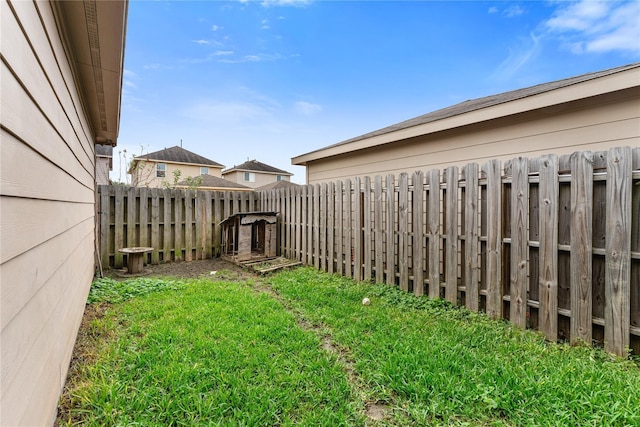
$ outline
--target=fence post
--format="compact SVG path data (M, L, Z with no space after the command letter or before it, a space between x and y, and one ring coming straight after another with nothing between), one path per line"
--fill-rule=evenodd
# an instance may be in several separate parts
M344 193L345 215L344 233L345 237L345 273L347 277L352 277L353 271L352 265L353 259L353 254L352 237L353 233L352 216L353 211L352 196L352 188L350 179L346 179L344 183L345 185Z
M626 350L629 345L630 319L630 261L631 239L631 198L632 168L632 153L629 147L610 149L607 155L607 183L606 187L607 201L606 247L605 260L606 267L605 274L605 350L622 356L626 354Z
M369 281L372 277L372 254L371 215L371 180L369 176L364 177L364 184L362 201L363 209L362 215L363 217L363 245L364 273L363 280Z
M320 187L320 207L319 214L320 220L319 231L320 239L319 237L320 248L319 252L320 262L320 269L326 271L327 271L327 261L328 263L327 247L327 183L322 183Z

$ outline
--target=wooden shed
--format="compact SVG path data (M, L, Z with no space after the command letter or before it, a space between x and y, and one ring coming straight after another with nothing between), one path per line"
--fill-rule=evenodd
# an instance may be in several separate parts
M233 214L221 222L222 228L222 255L229 257L238 262L261 258L276 257L276 252L277 235L276 230L277 212L245 212Z

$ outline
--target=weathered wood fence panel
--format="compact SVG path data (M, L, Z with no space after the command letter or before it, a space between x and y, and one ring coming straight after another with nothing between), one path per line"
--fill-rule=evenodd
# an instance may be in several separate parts
M625 355L629 346L636 354L640 353L640 148L623 148L601 153L577 152L570 156L546 156L536 159L517 158L504 164L494 160L481 165L469 164L459 171L456 167L383 177L367 177L291 190L294 198L302 201L302 243L292 252L295 257L326 271L335 271L358 280L384 282L415 294L442 297L497 318L507 319L520 327L539 329L551 340L569 340L573 343L599 341L611 352ZM268 206L288 198L283 190L261 194ZM290 253L283 245L281 253Z
M219 224L224 218L234 213L258 210L260 199L252 193L235 194L205 191L126 187L118 186L99 186L100 216L98 223L100 227L100 257L103 267L121 268L125 264L123 254L117 250L127 247L154 247L153 251L146 255L145 263L157 264L163 262L212 258L220 254L221 234Z

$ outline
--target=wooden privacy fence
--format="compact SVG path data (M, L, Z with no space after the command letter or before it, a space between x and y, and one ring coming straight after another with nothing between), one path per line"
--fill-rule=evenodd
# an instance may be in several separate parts
M146 255L146 262L154 264L173 261L204 259L219 256L221 243L220 222L232 214L240 212L249 212L257 210L259 203L254 192L217 192L189 190L112 186L99 186L98 192L99 204L99 244L101 265L119 268L123 267L123 255L118 249L129 247L152 247L153 251Z
M391 285L416 294L442 297L476 311L486 311L491 317L508 319L516 325L540 330L549 339L604 343L605 350L623 355L629 346L640 355L640 150L626 147L598 153L580 152L560 157L550 155L535 159L517 158L502 165L497 161L431 171L372 178L368 177L289 189L261 192L261 210L280 212L280 245L282 254L329 272Z

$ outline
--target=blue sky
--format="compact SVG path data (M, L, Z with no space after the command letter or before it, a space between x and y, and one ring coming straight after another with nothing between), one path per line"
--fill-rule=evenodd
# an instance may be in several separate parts
M152 1L130 0L129 7L119 144L114 150L113 180L126 180L125 158L178 145L232 168L251 158L294 173L293 182L304 183L304 168L291 165L291 158L395 123L467 100L639 61L640 57L640 2L592 1L317 1L289 0L246 1Z

